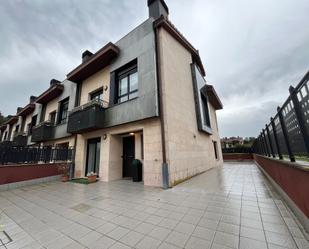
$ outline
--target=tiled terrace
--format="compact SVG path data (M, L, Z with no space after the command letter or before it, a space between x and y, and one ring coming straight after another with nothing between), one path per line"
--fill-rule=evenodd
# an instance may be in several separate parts
M9 248L70 248L74 249L85 248L99 248L124 249L129 248L146 249L150 248L171 249L177 248L224 249L232 248L255 249L309 248L307 241L288 210L278 196L271 190L269 185L256 166L250 162L240 164L225 164L223 168L211 170L167 191L149 187L127 181L118 181L110 183L99 183L86 186L78 184L56 182L17 189L0 193L0 223L6 234L0 231L0 249Z

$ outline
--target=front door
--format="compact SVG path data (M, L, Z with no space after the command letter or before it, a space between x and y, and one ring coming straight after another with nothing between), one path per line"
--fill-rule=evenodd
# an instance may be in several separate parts
M86 175L92 172L97 174L99 176L100 155L101 139L102 138L96 138L94 139L89 139L88 141L87 148L87 152L86 171Z
M132 177L132 163L135 157L135 140L134 136L130 136L128 137L124 137L123 140L123 178Z

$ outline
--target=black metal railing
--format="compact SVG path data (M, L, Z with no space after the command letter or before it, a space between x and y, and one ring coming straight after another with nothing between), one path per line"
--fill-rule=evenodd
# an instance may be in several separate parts
M295 88L291 86L289 89L290 95L282 106L277 108L277 113L270 121L261 132L253 144L252 148L254 153L264 155L275 158L283 159L288 158L291 162L295 162L297 160L304 161L308 161L309 155L309 70L307 73Z
M67 162L71 162L72 160L74 148L70 147L54 147L46 146L42 147L36 146L13 146L11 147L0 147L0 165L15 164L25 164L48 163Z

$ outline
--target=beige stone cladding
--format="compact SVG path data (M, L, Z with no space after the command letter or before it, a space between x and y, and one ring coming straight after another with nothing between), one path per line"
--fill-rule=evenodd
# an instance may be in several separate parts
M44 116L44 121L50 121L50 114L53 112L57 111L58 107L58 103L59 99L57 98L54 99L47 103L46 107L45 118Z
M217 129L215 111L209 102L211 117L211 124L213 131L213 135L209 135L198 131L195 108L191 70L190 65L192 62L191 54L177 41L167 32L161 28L159 32L162 81L163 103L165 119L165 124L167 156L170 174L170 185L172 186L195 175L217 166L222 165L222 156L216 161L214 150L213 140L217 141L218 151L220 150L220 141Z
M85 103L89 102L90 98L89 94L101 88L108 89L103 91L103 100L107 102L109 102L109 92L110 76L109 67L105 67L105 68L96 73L90 77L83 81L81 90L80 105L87 104Z
M110 128L91 132L80 135L78 135L76 148L75 167L75 171L76 177L84 177L85 173L87 146L87 140L93 138L101 137L100 160L100 165L99 172L100 180L107 181L122 179L122 137L124 134L135 133L135 158L141 159L143 163L143 180L145 185L154 186L162 186L161 168L162 162L162 153L160 129L160 122L158 118L151 119L135 122ZM141 135L143 135L143 140L144 152L142 156L142 150Z

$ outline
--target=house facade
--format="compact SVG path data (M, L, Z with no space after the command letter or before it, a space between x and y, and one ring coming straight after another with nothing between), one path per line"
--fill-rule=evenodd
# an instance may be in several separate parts
M52 81L50 88L36 99L35 104L40 106L40 111L31 135L31 143L37 143L48 146L71 146L75 148L74 177L83 177L92 172L96 173L101 181L109 181L132 177L132 161L138 158L143 164L143 181L145 185L156 186L171 186L214 167L222 165L222 158L216 111L222 109L222 105L213 86L206 84L204 67L198 52L168 19L169 9L163 0L148 0L149 18L117 42L107 44L95 53L84 51L81 64L71 71L63 83Z

